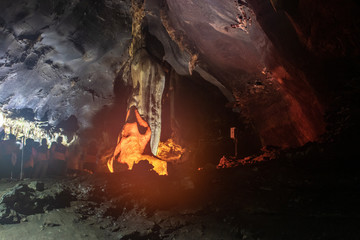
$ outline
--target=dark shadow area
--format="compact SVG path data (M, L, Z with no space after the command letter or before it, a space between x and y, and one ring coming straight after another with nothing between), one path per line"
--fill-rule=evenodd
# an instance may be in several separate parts
M177 76L174 81L174 93L171 93L168 81L164 94L163 103L163 115L162 136L170 137L171 129L172 124L175 131L175 136L180 142L180 144L189 149L192 153L191 159L201 166L207 163L216 164L223 155L234 155L234 143L230 136L230 127L237 127L239 157L253 154L258 152L261 147L259 137L253 129L242 117L239 113L235 113L229 105L227 100L217 87L204 80L198 73L194 72L191 77ZM175 118L171 124L170 110L171 106L171 94L175 94L174 95Z

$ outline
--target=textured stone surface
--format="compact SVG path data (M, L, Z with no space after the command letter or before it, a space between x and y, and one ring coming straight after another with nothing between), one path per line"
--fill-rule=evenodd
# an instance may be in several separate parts
M44 190L44 183L40 182L31 182L29 183L20 183L15 186L2 195L0 199L0 223L18 223L22 216L30 215L40 213L57 208L62 208L68 206L70 202L73 198L70 194L69 189L60 184L55 184L49 189Z
M358 191L360 185L359 168L354 167L358 154L355 147L351 147L351 136L357 136L355 132L357 120L350 117L347 122L340 121L349 113L356 114L352 109L348 113L335 111L332 116L334 126L350 128L339 130L335 128L331 135L332 139L322 143L310 143L300 148L280 150L274 159L250 163L234 168L216 170L214 166L208 165L198 169L185 164L175 170L168 176L160 176L148 170L125 172L114 174L88 174L75 177L47 179L42 180L45 185L45 191L36 191L28 186L39 185L40 181L24 180L20 183L6 180L0 180L0 194L5 201L0 202L0 238L9 239L22 239L25 234L29 240L44 239L141 239L230 239L296 239L358 239L360 235L358 224L360 209L358 203L360 199ZM26 213L17 209L43 206L41 199L50 199L58 193L65 190L73 197L55 198L60 205L51 204L52 208L42 212L30 211Z
M242 119L246 119L253 132L257 132L263 145L295 146L316 140L325 131L324 110L328 105L328 90L334 91L344 78L348 78L347 73L357 68L359 51L359 20L356 16L358 5L350 0L346 0L343 5L330 0L323 6L322 1L262 1L258 0L234 1L147 0L145 4L144 30L148 40L146 50L162 64L174 69L179 75L186 76L196 73L219 88L229 102L228 106L239 112ZM123 65L129 58L128 53L132 30L131 1L41 1L5 0L0 3L1 9L7 9L0 12L0 102L3 109L33 109L37 119L47 116L51 125L75 115L82 129L91 125L91 117L103 106L114 102L113 83ZM154 131L152 147L154 153L159 131L159 115L147 107L142 114L148 118ZM332 74L338 67L344 74ZM131 72L127 67L125 75Z
M156 156L161 133L161 121L162 101L162 97L165 85L165 74L162 69L162 68L143 48L137 51L131 63L131 78L132 94L129 100L128 108L135 106L138 110L141 116L146 120L150 127L151 131L151 135L150 144L152 153Z
M3 109L17 109L28 108L34 110L36 119L40 119L47 115L50 124L54 125L74 114L78 119L81 127L89 127L92 115L104 105L112 102L113 94L113 81L118 67L126 56L126 51L131 32L128 1L38 1L34 0L28 1L18 0L14 1L1 1L0 8L7 11L0 11L0 40L0 99Z
M259 134L263 145L294 146L315 140L324 132L323 112L322 105L302 69L298 69L299 61L291 59L290 55L303 57L307 55L301 54L301 48L298 41L293 41L296 37L286 19L272 8L270 2L263 2L261 7L268 7L265 16L259 11L256 1L222 1L215 3L211 1L200 2L188 0L180 1L169 0L167 9L162 11L162 22L171 39L184 48L178 52L191 55L188 61L189 68L200 73L202 77L218 87L233 105L235 111L239 111L242 116L249 121ZM196 56L196 60L192 63L190 58ZM292 38L281 38L285 35ZM264 24L264 16L268 21Z

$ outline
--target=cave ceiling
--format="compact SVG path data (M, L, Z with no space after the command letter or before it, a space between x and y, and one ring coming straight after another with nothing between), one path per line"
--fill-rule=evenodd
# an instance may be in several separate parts
M0 38L1 70L0 100L6 109L16 109L29 108L34 110L37 119L41 119L46 113L51 124L56 124L72 115L76 116L83 127L87 126L93 113L112 101L113 89L113 79L115 78L116 68L124 59L128 41L131 37L131 19L129 19L129 3L122 1L106 2L99 5L95 2L81 1L1 1L1 33Z
M327 17L328 11L320 11L321 1L317 4L304 0L284 2L280 1L241 0L237 1L153 0L146 0L142 6L144 14L142 23L147 35L157 40L147 42L146 49L157 61L168 64L181 76L190 76L197 74L218 88L228 101L227 106L242 115L259 134L263 145L269 144L285 146L298 145L314 140L324 132L325 126L323 118L325 104L309 72L315 63L321 59L329 60L344 57L352 47L351 55L357 56L358 42L348 34L336 39L341 47L332 47L334 32L321 23L321 17ZM130 58L129 49L132 45L134 16L132 9L135 0L67 1L23 0L1 0L0 7L0 102L3 111L13 111L21 109L32 109L36 119L47 117L49 124L54 125L74 115L77 119L81 130L90 127L92 118L103 106L114 102L114 82ZM350 22L347 32L358 32L354 19L340 21L338 29ZM359 8L351 0L339 13L332 16L336 19L341 19L341 13ZM312 12L320 12L320 19L309 22ZM331 0L324 8L330 10L333 5Z

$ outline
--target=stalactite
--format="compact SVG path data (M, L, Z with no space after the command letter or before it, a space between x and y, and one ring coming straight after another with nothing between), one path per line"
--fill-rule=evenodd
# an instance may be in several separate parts
M148 123L151 129L151 136L150 145L152 153L156 156L161 132L161 100L165 85L165 75L160 65L149 55L145 49L140 49L134 56L131 65L131 78L133 89L132 95L129 101L129 108L135 105L139 112Z
M133 106L137 108L142 117L147 121L151 129L151 134L150 147L153 154L156 155L161 133L161 100L165 85L165 75L159 63L149 55L145 48L145 43L143 31L143 20L145 15L144 6L144 2L141 0L132 0L132 41L129 50L130 60L127 67L128 71L130 71L130 79L128 82L133 88L132 94L128 102L128 109Z

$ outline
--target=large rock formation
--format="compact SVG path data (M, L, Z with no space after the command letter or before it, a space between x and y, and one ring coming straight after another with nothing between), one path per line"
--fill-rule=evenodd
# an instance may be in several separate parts
M157 63L155 59L151 58L145 49L140 49L135 55L131 63L131 84L133 91L128 104L128 108L135 106L139 112L149 124L151 131L151 135L150 144L152 153L156 155L160 138L161 130L161 119L162 101L162 97L165 85L165 75L161 66Z
M349 66L356 66L356 59L359 55L357 18L353 17L359 7L350 0L340 6L333 1L326 3L326 8L322 9L321 1L310 2L305 0L291 1L269 1L247 0L231 1L155 0L139 1L41 1L5 0L0 3L0 8L7 10L0 13L0 102L3 110L32 109L36 119L47 118L50 124L54 125L72 115L76 116L82 129L91 126L92 116L104 106L114 102L114 81L127 60L132 59L131 67L125 68L130 78L122 80L134 90L127 106L135 105L147 120L153 133L151 142L152 152L156 153L161 127L161 97L167 76L160 67L159 63L184 77L193 75L216 86L229 102L229 106L245 121L238 124L246 124L259 135L262 145L297 146L317 139L325 131L324 115L329 95L329 87L323 87L324 83L334 87L331 91L335 91L340 81L326 72L333 66L340 65L343 70L350 70ZM138 46L134 46L142 30L146 39ZM330 13L336 8L334 19L330 20ZM142 6L137 17L137 9L132 9L136 5ZM337 36L338 30L343 32L342 36Z
M1 1L0 26L1 31L0 36L0 100L2 108L12 110L28 108L34 111L36 120L47 117L50 124L55 125L73 115L77 117L82 128L90 125L91 116L104 105L113 102L113 82L120 64L126 59L126 51L131 35L130 1L107 1L103 2L93 1L26 1L18 0L16 1Z

